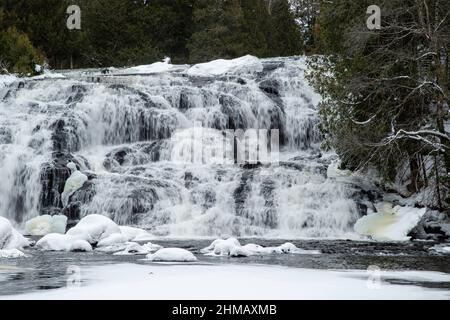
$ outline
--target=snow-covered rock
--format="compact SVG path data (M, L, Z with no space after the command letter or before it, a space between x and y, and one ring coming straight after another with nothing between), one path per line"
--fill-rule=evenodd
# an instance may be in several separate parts
M98 248L99 247L103 247L110 246L116 244L124 243L128 241L127 237L125 236L121 233L114 233L105 238L104 238L97 243Z
M294 253L299 250L294 244L288 242L282 245L281 245L274 250L278 253L282 253L285 254Z
M118 73L131 74L151 74L162 73L170 71L174 66L170 63L170 58L165 58L163 62L158 62L148 65L142 65L125 69L122 70Z
M91 252L93 249L91 245L86 241L84 240L76 240L72 242L70 246L69 251L74 252Z
M240 75L250 74L254 74L263 71L263 65L260 60L256 57L249 55L247 55L242 57L230 60L221 59L195 65L188 69L187 74L190 76L217 76L229 74Z
M154 239L155 237L151 234L149 233L145 230L138 228L126 226L120 226L121 233L126 237L127 241L135 241L139 242L146 241L150 241Z
M151 253L156 251L162 249L162 246L155 244L150 243L150 242L141 246L137 243L133 242L128 242L127 245L123 251L117 252L113 254L118 255L142 255Z
M245 257L253 255L278 254L288 254L292 253L299 254L321 254L321 252L316 250L305 250L298 248L292 243L286 243L281 245L277 247L263 247L259 245L255 244L248 244L242 247L237 239L233 238L226 239L228 240L218 239L212 242L211 245L201 250L202 253L209 255L231 256L234 257Z
M23 252L17 249L2 249L4 250L0 250L0 258L6 258L4 259L13 258L22 258L27 257Z
M421 209L410 207L403 207L399 206L393 207L392 204L384 202L376 204L377 213L371 213L359 219L354 226L356 232L364 236L368 236L377 241L409 241L408 233L417 225L421 218L426 213L426 208Z
M152 254L147 255L147 260L157 262L194 262L198 259L189 251L184 249L178 248L163 248Z
M66 234L77 239L84 240L88 241L91 244L96 244L113 234L122 234L119 226L106 216L96 214L92 214L87 216L80 220L76 226L70 229Z
M72 237L68 235L53 233L46 235L37 242L35 246L37 248L44 251L70 251L73 243L77 240Z
M57 233L64 234L66 231L67 221L67 217L63 215L52 216L48 215L43 215L32 219L26 222L25 226L25 230L27 235L39 236L43 236L52 233Z
M76 191L81 188L88 179L88 177L84 174L79 171L76 166L74 162L70 162L66 165L71 171L72 172L70 177L66 181L63 193L61 195L61 199L63 203L65 207L68 203L70 196Z
M0 250L11 249L21 249L29 245L29 241L24 237L16 230L15 230L7 218L0 217Z
M229 255L233 252L238 255L240 249L242 248L240 243L239 242L236 238L229 238L225 240L221 239L218 239L212 242L211 245L201 250L202 253L208 253L216 255Z

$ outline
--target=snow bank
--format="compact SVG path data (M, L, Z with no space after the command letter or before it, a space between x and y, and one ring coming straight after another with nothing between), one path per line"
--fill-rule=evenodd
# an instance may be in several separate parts
M92 244L96 244L114 234L122 234L119 226L106 216L96 214L92 214L87 216L80 220L78 224L67 232L67 235L71 236L77 239L84 240Z
M149 74L162 73L170 71L174 66L168 62L170 61L168 60L167 60L163 62L158 62L148 65L142 65L134 67L121 70L119 73L130 74Z
M20 233L14 229L10 222L6 218L0 217L0 250L17 249L21 249L29 245L29 241L24 237Z
M393 207L391 203L377 203L376 205L377 213L371 213L357 221L354 227L356 232L364 236L368 236L377 241L407 241L411 238L406 235L417 225L421 218L426 213L426 208L421 209L410 207L403 207L399 206Z
M46 235L50 233L57 233L64 234L66 231L67 221L67 217L63 215L52 216L48 215L43 215L32 219L26 222L25 227L25 231L27 235L38 236L42 236Z
M187 74L190 76L217 76L229 74L240 74L238 75L252 74L260 72L263 70L263 66L260 60L252 55L247 55L242 57L230 60L221 59L195 65L188 69Z
M63 193L61 194L61 198L64 206L66 206L71 195L76 191L81 188L88 179L88 177L84 174L79 171L76 166L73 162L71 162L67 164L67 166L71 171L72 172L70 177L66 181Z
M248 244L242 247L237 239L233 238L226 239L228 240L218 239L212 242L211 245L201 250L202 253L209 255L231 256L234 257L245 257L253 255L276 254L321 254L321 252L316 250L305 250L297 248L294 244L290 243L286 243L281 245L277 247L263 247L259 245L255 244Z
M5 250L0 250L0 258L20 258L27 257L23 252L17 249L3 249Z
M184 249L178 248L164 248L157 251L156 253L147 255L147 260L157 262L194 262L198 259L189 251Z

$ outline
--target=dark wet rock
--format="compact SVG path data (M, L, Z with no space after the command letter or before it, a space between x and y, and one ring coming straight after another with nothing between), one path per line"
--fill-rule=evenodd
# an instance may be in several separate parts
M263 221L264 225L270 228L275 229L278 225L278 217L276 208L275 193L274 195L275 187L275 183L272 179L268 178L262 182L261 193L265 200L265 204L264 205L266 209L264 213Z
M42 188L40 198L40 211L45 211L51 208L62 208L61 195L63 193L66 181L71 175L70 169L66 168L69 162L74 162L79 170L83 165L71 154L59 152L55 152L53 155L53 161L43 164L40 177Z
M272 97L272 96L279 97L280 95L280 85L278 81L276 80L271 79L267 79L259 83L259 88L267 94Z
M425 214L421 219L418 224L408 235L414 240L423 240L446 241L450 241L450 220L446 214L438 212L439 211L428 210Z
M66 117L55 121L51 126L52 132L53 150L61 152L75 152L79 150L81 146L80 138L77 132L77 124L76 120L72 117Z
M191 97L191 93L188 90L184 89L183 89L180 94L179 103L179 109L182 110L186 110L197 107L195 105L190 98Z
M240 129L245 129L249 128L247 120L249 120L244 116L240 102L236 98L226 95L220 95L219 102L221 106L221 110L223 114L225 114L228 118L228 122L227 129L235 130Z
M241 165L241 168L248 170L255 169L262 167L264 165L260 162L252 163L246 162L245 164Z
M87 90L85 86L81 85L73 85L71 88L71 92L69 96L66 101L67 106L68 105L78 103L82 101L85 93L86 93Z
M266 74L275 70L279 68L281 68L286 64L282 61L263 61L263 74Z
M250 182L253 180L254 172L252 171L244 171L241 177L241 179L239 185L235 191L234 192L234 199L236 215L240 216L245 215L245 203L251 188Z
M84 184L81 188L77 190L71 195L69 199L68 204L61 212L68 217L68 223L72 226L76 224L80 220L81 216L81 209L83 205L89 204L92 200L96 193L95 185L94 181L95 177L91 175L90 179L86 182Z
M133 150L131 148L127 147L123 147L121 148L116 150L106 155L107 158L111 158L119 164L119 165L123 165L128 154L133 152Z

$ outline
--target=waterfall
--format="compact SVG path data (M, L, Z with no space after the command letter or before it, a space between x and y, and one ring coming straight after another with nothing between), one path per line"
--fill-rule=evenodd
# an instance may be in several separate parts
M143 75L116 74L104 76L97 70L68 72L64 78L58 79L11 81L0 87L0 213L19 224L39 214L66 214L73 223L87 214L104 214L120 224L135 225L146 228L156 235L174 237L216 237L220 236L307 238L338 238L352 236L354 222L360 217L356 186L327 177L327 167L337 156L319 150L322 138L318 128L317 106L320 100L305 78L306 63L303 57L261 59L262 70L241 73L238 68L224 75L198 76L188 73L190 66L177 66L166 72ZM236 163L235 155L223 146L234 146L235 138L225 134L230 131L252 129L267 132L277 131L280 145L276 166L259 163ZM70 171L65 165L70 161L76 163L79 169L90 178L84 186L72 195L67 206L62 205L61 194ZM198 143L203 150L200 161L192 161L192 150ZM228 161L219 161L226 152ZM203 135L196 136L199 129Z

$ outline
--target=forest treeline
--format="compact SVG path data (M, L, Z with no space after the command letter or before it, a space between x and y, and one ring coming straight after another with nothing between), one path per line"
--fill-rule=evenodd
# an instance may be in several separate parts
M174 63L195 63L220 58L233 58L247 54L252 54L259 57L282 56L301 54L304 50L304 43L301 29L296 21L296 12L291 8L295 1L288 0L0 0L0 57L4 67L9 67L10 72L22 72L31 71L32 62L41 62L45 59L52 68L73 68L123 66L146 64L159 60L168 55ZM65 26L69 15L66 12L69 5L78 5L81 10L81 30L70 30Z

